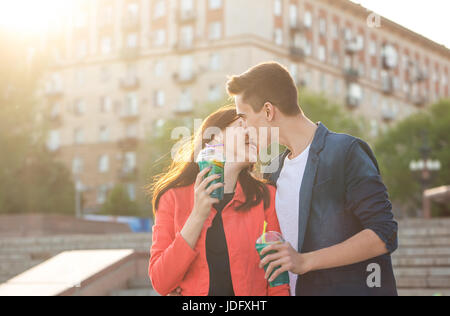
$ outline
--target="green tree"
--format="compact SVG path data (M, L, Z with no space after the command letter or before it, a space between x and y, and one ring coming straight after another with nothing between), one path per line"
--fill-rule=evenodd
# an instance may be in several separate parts
M384 180L388 187L392 199L396 204L397 208L401 210L402 215L415 215L417 211L421 208L421 188L418 179L409 169L409 165L412 160L418 160L420 158L420 150L424 141L423 136L425 131L427 136L429 145L431 149L431 158L440 160L442 167L441 171L437 173L432 185L437 186L450 184L450 104L450 99L445 99L433 105L426 110L417 113L405 119L394 126L378 139L376 143L375 150L381 169Z
M315 122L319 121L325 124L332 131L340 133L344 133L363 138L368 136L363 131L363 127L365 123L364 119L360 117L358 118L355 117L345 109L343 105L332 101L324 95L305 90L301 90L299 93L299 102L300 106L308 117Z
M0 213L6 214L29 213L74 213L74 191L69 172L45 149L45 126L43 118L45 114L39 106L41 101L37 94L39 83L39 79L45 66L44 60L37 53L32 60L27 40L0 31L0 46L8 48L0 51L0 146L1 150L0 161Z
M111 191L108 195L107 199L102 206L100 213L105 215L120 216L139 216L140 214L139 209L137 203L131 200L126 189L123 185L116 185Z

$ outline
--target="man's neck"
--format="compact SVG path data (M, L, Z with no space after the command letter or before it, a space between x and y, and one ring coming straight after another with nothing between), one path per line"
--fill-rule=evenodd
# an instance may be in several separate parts
M291 159L297 157L312 143L318 126L309 119L305 115L300 115L295 117L287 117L283 122L282 126L280 126L280 143L288 148L291 153L289 157Z

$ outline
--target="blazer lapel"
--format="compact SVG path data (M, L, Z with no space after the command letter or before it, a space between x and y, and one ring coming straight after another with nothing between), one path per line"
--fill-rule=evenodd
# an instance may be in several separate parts
M319 123L315 136L311 145L307 163L303 177L301 188L299 194L299 215L298 248L298 252L302 251L306 231L309 218L312 196L312 191L315 183L316 175L319 163L319 155L325 144L325 139L328 129L321 123Z

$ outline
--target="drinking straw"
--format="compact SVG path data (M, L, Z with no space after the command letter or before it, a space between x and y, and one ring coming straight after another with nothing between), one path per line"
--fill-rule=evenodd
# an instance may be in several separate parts
M268 223L265 221L264 222L263 230L262 239L263 243L266 243L266 239L265 236Z

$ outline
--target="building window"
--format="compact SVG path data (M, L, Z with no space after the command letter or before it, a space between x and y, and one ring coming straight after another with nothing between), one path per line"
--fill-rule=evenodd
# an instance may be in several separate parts
M209 101L214 102L219 100L221 96L221 91L219 87L220 86L215 85L211 85L209 88L209 92L208 97Z
M111 54L112 50L112 41L111 37L107 36L103 37L102 36L101 43L101 54L103 55L107 55Z
M322 73L320 76L320 88L321 92L326 92L327 90L327 79L326 75Z
M156 19L160 18L166 15L166 8L165 1L167 0L158 0L155 4L154 11L154 15L152 16Z
M104 155L100 156L98 164L98 170L100 173L104 173L108 172L109 168L109 156L107 155Z
M342 83L340 79L335 79L334 82L334 93L337 97L338 96L341 94L341 89Z
M210 70L215 71L220 70L221 63L220 54L216 53L214 53L210 55L209 66Z
M275 31L275 44L279 46L283 45L283 30L279 28L276 28Z
M84 142L84 133L83 129L79 128L76 128L74 132L74 143L77 144L83 144Z
M76 69L74 74L75 78L75 84L80 87L84 85L85 83L85 81L84 70L80 69Z
M53 130L49 132L49 134L47 142L47 148L51 151L56 151L59 149L60 145L60 134L58 130Z
M307 56L311 56L312 54L312 45L311 41L310 41L307 39L305 39L305 45L304 49L306 57Z
M222 6L222 0L209 0L209 9L212 10L216 10L221 8Z
M99 204L103 204L106 202L109 186L107 185L102 185L98 188L97 195L97 203Z
M326 36L327 24L327 23L325 19L326 18L320 18L319 21L319 31L320 35L325 36Z
M188 48L192 47L194 39L194 30L192 26L183 26L181 30L181 43L179 43L183 46L181 47Z
M82 158L78 157L75 157L72 162L72 173L75 174L79 174L83 172L84 163Z
M281 16L282 14L282 1L280 0L274 0L274 15L277 16Z
M109 131L108 127L104 126L101 126L99 132L99 141L103 143L108 142L109 140Z
M310 11L306 11L304 15L304 23L305 27L310 28L312 27L312 13Z
M165 104L165 95L164 91L160 90L156 90L154 94L154 106L159 107L163 107Z
M74 105L74 114L77 115L82 115L85 113L86 107L85 109L85 104L83 99L76 99Z
M163 61L156 61L154 67L154 73L156 77L162 77L164 74L165 65Z
M105 66L104 66L100 68L100 81L104 83L108 81L110 77L110 71L109 67Z
M102 96L100 99L100 112L103 113L108 113L112 111L112 101L111 97L107 96Z
M369 42L369 52L370 56L376 56L377 54L377 43L373 40Z
M334 50L331 54L331 61L334 66L338 67L340 65L340 61L339 54L335 51Z
M85 40L78 40L75 45L75 50L76 48L75 54L76 58L81 59L87 56L87 41Z
M129 173L133 172L136 168L136 153L134 152L127 152L124 157L123 170L121 171L128 173Z
M137 47L138 45L138 34L136 33L131 33L127 35L126 40L126 47L132 49Z
M188 112L192 110L193 108L193 103L190 89L184 89L181 94L180 99L179 105L178 107L178 111L183 112Z
M378 69L374 67L371 70L371 77L372 81L378 81Z
M333 39L338 39L339 37L339 27L336 23L332 23L331 28L331 35Z
M155 32L154 45L158 47L165 45L166 41L166 33L165 29L160 29Z
M135 184L131 183L127 183L129 184L126 184L126 188L127 188L128 195L131 201L135 201L136 199L136 195Z
M326 50L325 46L321 45L318 48L318 57L319 61L324 62L326 61Z
M293 4L291 4L289 8L289 13L290 25L291 27L295 27L298 26L298 9L297 5Z
M126 138L137 138L138 134L138 128L137 124L131 124L126 126L125 133Z
M139 109L138 98L136 94L134 93L128 93L125 99L125 106L123 109L122 116L126 116L124 117L130 116L134 116L138 115Z
M193 0L181 0L181 6L180 6L182 11L185 12L192 12L194 9L194 5Z
M180 71L180 78L183 80L189 80L193 75L193 60L192 56L184 56L181 58Z
M222 26L221 22L211 22L209 28L209 39L212 40L216 40L221 38L222 34Z

